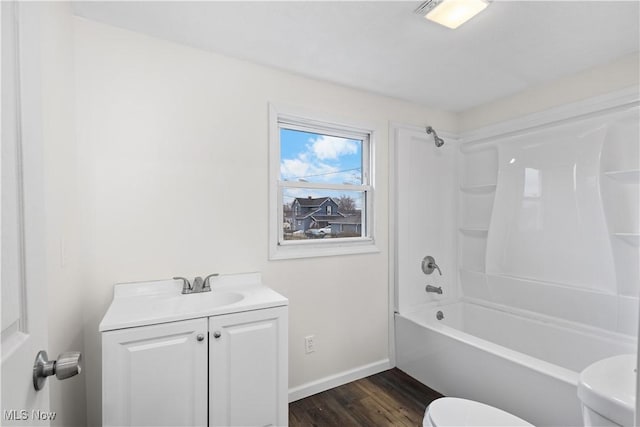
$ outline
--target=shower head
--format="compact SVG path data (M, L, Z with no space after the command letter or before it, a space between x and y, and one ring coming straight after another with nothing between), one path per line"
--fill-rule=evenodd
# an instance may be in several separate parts
M443 144L444 146L444 140L438 136L436 132L431 126L427 126L426 129L426 133L429 134L433 134L436 147L441 147Z

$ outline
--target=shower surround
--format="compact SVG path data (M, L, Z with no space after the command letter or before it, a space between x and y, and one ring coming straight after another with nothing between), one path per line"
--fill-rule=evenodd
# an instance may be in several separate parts
M396 224L396 365L441 393L480 400L521 416L536 425L582 425L576 386L579 372L593 362L609 355L636 352L640 279L638 274L640 151L640 111L637 92L552 110L540 116L496 127L494 132L460 141L456 148L443 152L417 130L397 129L395 146ZM424 255L433 255L443 268L443 277L424 277L419 266ZM443 295L423 292L426 284L443 286ZM437 311L442 311L444 319L436 320Z

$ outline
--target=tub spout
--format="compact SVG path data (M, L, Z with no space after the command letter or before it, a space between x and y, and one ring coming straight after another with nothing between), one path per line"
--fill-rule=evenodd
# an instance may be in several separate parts
M430 293L434 293L441 294L443 293L442 287L436 287L431 285L427 285L426 288L426 292Z

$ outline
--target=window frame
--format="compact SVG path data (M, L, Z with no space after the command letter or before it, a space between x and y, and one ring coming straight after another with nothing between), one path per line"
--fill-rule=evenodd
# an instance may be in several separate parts
M380 252L375 244L374 232L375 228L374 218L375 178L374 170L375 132L373 126L353 123L348 123L343 120L317 113L269 104L269 259L274 260ZM289 129L354 139L362 140L362 183L358 185L318 183L280 180L280 128ZM286 188L297 188L313 190L331 190L361 192L364 199L362 217L362 237L298 240L284 240L284 232L283 193Z

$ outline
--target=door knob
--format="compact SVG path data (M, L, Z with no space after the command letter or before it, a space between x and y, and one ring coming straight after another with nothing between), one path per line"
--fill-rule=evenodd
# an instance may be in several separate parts
M82 357L80 352L66 352L59 355L57 360L49 361L46 351L42 350L37 355L33 367L33 382L35 390L38 391L43 388L48 376L55 375L60 380L66 379L81 373L81 361Z
M214 338L216 338L217 339L221 337L221 333L219 331L215 331L213 334Z

